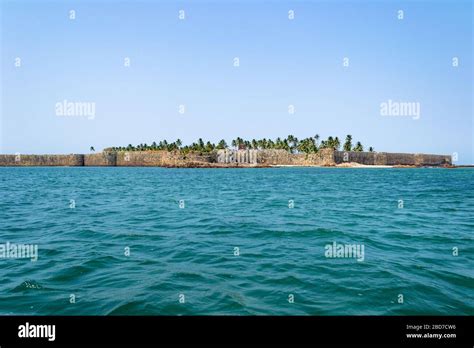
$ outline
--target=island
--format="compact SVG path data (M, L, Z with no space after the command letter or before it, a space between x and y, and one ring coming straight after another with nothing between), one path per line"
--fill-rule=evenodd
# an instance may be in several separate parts
M183 146L180 138L174 142L165 141L154 142L150 145L144 144L104 148L102 152L96 153L94 148L90 147L91 153L87 154L52 155L45 154L41 155L28 154L0 155L0 166L138 166L192 168L251 168L297 166L352 167L444 167L453 168L451 156L434 154L377 152L370 146L367 152L359 141L353 144L351 135L346 136L345 142L341 144L339 138L330 136L325 140L319 141L319 135L306 138L300 140L291 134L285 138L245 140L239 137L233 140L230 148L225 140L221 140L217 145L209 141L205 142L201 139L190 145Z

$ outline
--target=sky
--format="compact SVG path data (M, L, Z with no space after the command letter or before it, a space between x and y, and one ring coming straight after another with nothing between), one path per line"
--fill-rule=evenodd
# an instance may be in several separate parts
M181 139L185 145L201 138L215 142L221 140L286 137L289 133L301 138L319 134L321 138L336 136L343 140L348 133L367 148L371 145L376 151L457 154L458 164L474 164L472 47L473 43L473 6L471 1L263 1L258 0L224 1L44 1L0 0L1 20L1 62L0 153L40 154L45 153L88 153L91 146L98 150L108 147ZM381 103L419 105L419 114L381 114ZM83 115L77 110L65 115L58 112L58 105L65 102L94 104L94 114ZM180 10L184 11L185 19L179 19ZM291 104L295 112L288 112Z

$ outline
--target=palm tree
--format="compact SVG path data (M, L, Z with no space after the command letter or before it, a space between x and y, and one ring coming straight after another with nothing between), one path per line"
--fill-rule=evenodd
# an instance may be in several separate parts
M299 142L298 138L296 137L294 137L292 144L292 149L297 150L297 149Z
M205 146L204 150L207 152L210 152L214 150L215 146L214 144L213 144L209 141L208 141Z
M197 147L199 151L204 151L205 149L205 144L202 138L199 138L197 143Z
M330 135L325 143L325 145L327 148L336 149L336 139L335 139L331 136Z
M281 149L282 147L282 142L280 137L277 137L275 141L275 148L277 149Z
M220 140L217 146L217 149L225 149L227 148L227 144L225 140L223 139L221 140Z
M363 147L361 143L359 142L357 142L355 148L354 146L353 151L361 152L363 151Z
M318 144L318 142L320 138L319 134L315 134L314 138L316 143L317 146Z
M288 135L286 141L287 144L289 144L289 148L292 153L297 149L298 141L298 140L295 136L291 135Z
M344 151L351 151L352 145L352 137L351 135L347 135L346 138L345 142L343 147Z
M252 147L254 149L258 149L259 145L256 139L252 139L252 143L251 141Z
M244 140L242 138L238 137L237 136L237 141L238 149L242 149L244 146Z
M239 137L236 138L236 139L232 141L232 146L236 148L237 149L241 149L243 145L243 139Z

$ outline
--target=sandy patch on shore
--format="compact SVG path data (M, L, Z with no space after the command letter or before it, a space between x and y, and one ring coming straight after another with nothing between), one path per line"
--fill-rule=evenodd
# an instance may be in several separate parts
M394 168L394 166L390 165L366 165L354 162L346 162L348 163L343 163L339 164L326 166L322 165L270 165L270 167L317 167L338 168Z
M354 162L349 162L345 163L337 164L336 167L343 168L392 168L395 166L387 165L366 165Z
M310 167L310 165L305 166L307 165L268 165L271 167ZM319 165L318 167L320 167Z

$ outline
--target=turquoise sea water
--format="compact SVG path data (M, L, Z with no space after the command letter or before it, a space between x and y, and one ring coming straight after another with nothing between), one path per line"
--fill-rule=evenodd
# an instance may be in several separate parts
M0 258L0 315L205 315L220 314L243 315L400 315L431 314L464 315L474 314L474 169L376 169L312 168L228 169L101 168L0 168L0 243L38 244L39 260ZM331 243L364 245L364 260L325 257L325 246ZM294 295L294 304L288 301L290 294ZM453 248L458 248L458 256L453 256ZM180 208L180 200L184 200L184 208ZM72 293L76 303L70 303ZM404 303L398 302L401 293Z

